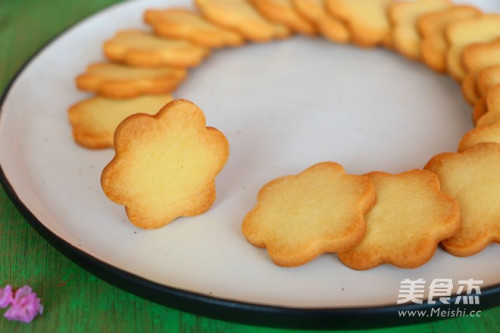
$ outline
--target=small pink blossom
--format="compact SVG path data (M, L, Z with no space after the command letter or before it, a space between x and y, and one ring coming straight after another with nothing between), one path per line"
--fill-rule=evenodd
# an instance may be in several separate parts
M11 307L5 312L4 317L10 320L15 320L23 322L28 323L32 321L36 315L43 313L43 306L40 301L40 298L37 297L36 293L32 292L32 288L28 286L23 286L16 291L14 297L11 302Z
M2 289L0 289L0 308L5 308L9 305L10 305L13 299L13 295L12 288L10 285L6 285L6 287Z

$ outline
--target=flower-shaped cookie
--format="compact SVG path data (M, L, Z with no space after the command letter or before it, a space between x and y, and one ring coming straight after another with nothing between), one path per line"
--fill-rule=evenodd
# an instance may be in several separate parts
M204 114L197 106L187 100L175 100L166 105L154 116L143 114L136 114L123 121L115 131L114 143L116 152L115 156L103 171L101 179L102 188L109 199L126 207L127 215L133 224L146 229L151 229L163 226L180 216L192 216L200 214L209 209L215 200L215 177L222 169L229 155L229 145L224 135L215 128L206 127Z
M376 203L365 216L367 227L366 235L358 246L348 251L339 253L340 260L349 267L356 269L369 269L384 263L389 263L402 268L414 268L424 264L433 256L439 242L452 236L458 231L460 225L459 210L456 201L440 191L438 176L426 170L414 170L395 175L382 172L373 172L366 175L374 182L377 199Z
M187 72L184 68L167 67L155 68L147 68L133 67L114 63L104 62L92 64L88 66L85 72L76 78L76 84L79 90L89 92L93 92L105 97L119 99L123 99L135 97L145 94L161 94L168 93L176 89L181 82L185 79Z
M458 151L461 152L479 143L491 142L500 143L500 85L496 85L491 87L486 96L481 98L476 104L475 115L480 116L477 122L477 126L465 134L460 141L458 145ZM488 67L492 69L496 67ZM498 78L500 83L500 75Z
M482 12L477 7L466 5L454 5L448 8L420 15L416 18L418 31L420 35L421 39L420 47L421 59L429 68L441 73L446 73L446 52L448 47L445 34L446 26L454 22L464 19L481 15Z
M347 43L350 39L350 32L346 24L341 20L327 13L324 1L326 0L293 0L293 4L298 13L315 24L319 32L328 39L334 42L341 43Z
M494 143L480 143L460 153L442 153L432 158L424 168L437 174L441 183L442 191L454 197L458 203L462 220L460 230L452 237L442 242L444 248L453 255L460 256L468 256L479 252L493 242L500 243L500 202L497 197L500 192L500 144Z
M246 39L257 42L265 42L275 38L286 38L292 33L287 27L281 24L271 22L264 18L248 0L194 0L195 5L207 20L221 27L237 32Z
M180 39L171 39L163 38L147 31L139 30L123 30L116 33L114 37L104 43L103 48L104 53L107 58L112 61L126 64L131 66L144 67L160 67L164 66L183 67L193 67L199 65L206 56L210 53L209 49L193 44L188 41Z
M153 27L155 34L168 38L179 39L183 39L191 42L194 44L209 48L214 48L228 46L241 46L244 42L243 37L235 32L218 26L203 18L200 13L191 10L178 8L170 8L166 9L150 9L145 11L144 16L144 20Z
M258 247L267 248L269 255L276 264L283 266L297 266L305 263L326 252L346 251L359 243L364 235L366 227L364 217L364 213L375 203L375 195L372 181L368 177L345 174L344 169L338 164L331 162L324 162L312 166L297 175L291 175L278 178L265 185L259 192L257 205L248 213L242 224L242 231L250 243Z
M97 149L113 147L113 139L114 133L118 125L125 119L138 111L152 115L157 113L163 106L172 100L171 94L162 94L160 95L146 95L128 99L111 99L100 96L96 96L79 102L70 107L68 111L69 120L73 128L73 134L75 142L86 148Z
M417 60L421 60L421 51L420 47L422 34L419 32L417 23L419 18L427 14L439 12L452 7L454 5L448 0L418 0L420 1L400 2L392 2L389 12L389 16L392 24L392 39L396 50L403 55L411 59Z
M476 89L476 81L480 73L490 67L500 65L500 40L497 39L488 43L472 43L465 47L461 55L462 61L466 74L462 82L462 91L465 98L472 106L483 97Z
M298 12L294 7L292 0L249 0L261 14L270 21L275 23L282 24L286 26L293 31L312 36L316 35L317 32L315 26L306 18L298 13Z
M465 77L466 73L462 59L462 54L465 48L471 45L475 44L492 42L500 37L500 15L496 14L484 14L479 16L461 20L448 25L446 29L446 36L448 43L448 48L446 58L448 73L459 82Z
M350 33L353 42L357 45L365 47L371 47L379 44L390 45L390 37L391 25L387 13L393 1L389 0L324 0L324 4L327 11L330 15L339 20L346 23L349 28Z

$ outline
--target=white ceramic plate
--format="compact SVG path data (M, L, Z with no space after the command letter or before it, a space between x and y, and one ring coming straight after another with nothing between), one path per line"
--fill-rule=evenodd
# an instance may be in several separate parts
M113 150L94 151L81 148L73 142L66 111L70 105L88 96L76 90L73 80L89 63L102 60L101 44L121 28L143 27L141 20L144 9L191 5L189 1L127 1L90 17L60 36L37 55L16 78L4 98L0 120L0 160L7 190L32 223L62 251L84 266L95 263L93 271L102 277L113 271L111 280L138 293L153 285L169 296L178 291L182 297L198 296L202 300L229 307L239 304L240 308L256 305L253 309L299 309L310 313L317 309L367 309L396 305L401 280L422 278L429 282L435 278L484 280L483 288L497 288L500 282L499 245L492 245L477 255L459 259L439 249L430 262L418 269L404 270L387 265L363 272L348 269L333 255L325 255L299 268L281 268L272 264L265 251L249 245L240 231L241 220L255 203L258 190L272 178L298 172L320 161L337 161L349 172L357 174L378 170L396 173L423 166L436 153L455 150L460 137L471 128L471 107L464 102L457 84L447 77L436 74L423 65L383 49L364 50L351 46L334 44L322 39L298 37L266 44L250 44L241 48L217 50L199 67L189 71L188 79L174 95L178 98L186 98L198 104L205 112L208 125L221 129L230 142L231 154L226 166L217 179L217 200L209 212L199 217L180 218L162 229L151 231L138 230L128 222L123 208L111 202L104 196L99 183L100 173L113 156ZM491 0L474 2L486 10L500 12L500 2Z

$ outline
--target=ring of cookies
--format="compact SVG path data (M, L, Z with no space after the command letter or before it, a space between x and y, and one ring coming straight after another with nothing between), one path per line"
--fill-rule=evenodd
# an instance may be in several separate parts
M304 264L324 253L336 253L342 262L353 269L364 270L386 263L403 268L419 267L431 259L439 245L454 256L468 256L478 253L492 243L500 243L500 44L500 15L484 13L473 6L454 4L447 0L419 0L408 2L379 0L194 0L197 10L184 8L151 9L144 12L144 19L153 30L123 30L104 43L103 50L108 61L92 64L75 80L79 90L96 94L69 107L68 113L75 142L89 149L114 148L116 154L102 172L101 181L103 191L109 199L125 207L128 218L134 225L146 229L163 227L178 217L202 214L214 204L216 194L215 179L229 158L229 143L222 132L206 125L205 115L194 103L181 99L174 100L171 94L187 76L189 67L199 66L214 48L236 47L252 42L264 42L287 38L295 34L325 38L336 43L351 43L363 48L386 47L411 59L420 61L436 72L450 75L460 84L465 100L473 106L472 119L476 126L461 138L456 152L436 154L423 168L395 174L377 171L362 175L347 174L340 164L333 162L320 162L295 175L282 176L265 184L258 193L256 204L244 218L241 229L247 240L256 247L266 248L273 262L281 266L296 266Z

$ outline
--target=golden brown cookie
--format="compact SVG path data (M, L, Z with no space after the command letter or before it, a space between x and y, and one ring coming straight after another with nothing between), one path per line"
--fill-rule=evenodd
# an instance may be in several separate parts
M484 126L486 123L491 124L495 121L497 112L500 114L500 88L495 87L500 85L500 66L492 66L481 71L475 76L476 80L474 81L475 85L472 89L476 92L477 98L474 107L473 117L474 123L480 126ZM478 120L488 113L490 109L493 111L480 122ZM493 89L490 95L489 91L490 89Z
M128 217L133 224L144 229L153 229L166 225L178 217L198 215L208 210L215 201L215 177L222 169L229 155L229 145L224 135L215 128L206 127L204 114L197 106L187 100L174 100L161 109L156 115L136 114L129 117L120 124L116 130L114 139L115 155L111 162L104 169L101 178L102 187L108 199L125 206Z
M476 124L477 127L486 126L491 125L500 119L500 85L497 85L490 88L484 98L485 103L483 105L483 110L484 114L479 118Z
M191 67L199 65L203 59L209 55L209 49L204 47L199 46L184 40L163 38L147 31L139 30L125 30L117 32L114 37L104 43L103 48L105 55L109 60L133 66L144 67L159 67L163 66L184 67Z
M458 202L461 218L461 226L459 231L452 237L442 242L444 248L453 255L460 256L469 256L479 252L493 242L500 243L500 206L498 202L498 193L500 193L500 175L499 171L500 159L500 144L492 143L482 143L474 146L460 153L442 153L432 158L424 168L436 173L440 180L442 191L453 197Z
M162 94L169 93L175 90L178 86L186 77L187 71L182 68L167 67L155 68L140 68L111 63L96 63L88 66L85 72L76 78L76 84L79 90L90 92L94 92L100 95L111 98L129 98L139 96L145 94Z
M438 177L431 172L424 170L413 170L398 174L392 174L381 172L373 172L365 175L371 178L375 186L377 202L368 212L365 217L367 228L365 236L359 245L350 250L338 254L340 260L345 264L353 269L364 270L386 263L402 268L413 268L418 267L430 260L440 242L454 235L460 227L460 218L458 206L455 200L441 192Z
M496 65L494 66L488 67L481 71L477 73L476 84L476 89L478 96L485 96L490 88L500 84L500 65ZM500 64L500 58L499 61Z
M145 11L144 16L144 20L153 27L155 34L163 37L175 39L183 39L200 46L210 48L217 48L227 46L239 46L243 44L244 40L242 36L233 31L219 27L218 25L213 24L205 19L197 12L191 10L178 8L170 8L166 9L150 9Z
M113 136L116 128L124 119L133 114L138 113L155 114L166 104L172 100L171 94L160 94L158 95L146 95L129 99L111 99L100 96L93 97L79 102L71 106L68 111L69 120L73 130L73 135L75 142L84 147L94 149L108 148L113 147Z
M449 74L460 83L467 73L462 60L465 48L476 43L486 43L491 42L500 37L500 15L490 14L483 14L479 16L450 23L445 29L445 33L448 44L448 48L446 58L447 69Z
M462 91L465 98L472 106L482 97L476 90L476 77L479 72L491 66L500 65L500 40L496 40L490 43L478 43L469 45L463 50L462 57L462 64L466 73L466 74L462 82Z
M458 151L461 152L472 147L477 144L482 143L496 143L500 144L500 121L497 121L492 124L478 127L471 130L464 135L459 142Z
M291 175L278 178L266 184L259 192L256 205L246 216L242 224L242 230L248 241L255 246L262 248L267 248L269 255L276 264L282 266L298 266L308 262L323 253L345 251L359 243L365 232L364 213L374 204L375 198L373 185L370 179L366 177L346 174L341 165L331 162L324 162L312 166L297 175Z
M474 105L473 112L473 124L477 124L479 120L482 116L486 114L487 110L486 100L486 96L483 96L476 101Z
M417 20L417 27L421 37L420 49L422 61L432 69L437 72L446 73L446 52L448 47L445 35L445 29L448 24L467 18L474 17L480 15L481 11L475 7L464 5L460 6L456 5L440 11L428 13L420 16Z
M395 50L407 57L416 60L421 60L421 38L417 26L417 22L420 17L426 14L441 11L449 8L453 5L447 0L416 0L418 1L402 2L396 2L392 3L389 9L389 15L392 25L392 39Z
M236 31L250 41L259 42L266 42L275 39L284 38L288 37L292 32L284 25L271 22L266 19L246 0L193 0L197 7L205 18L213 23L225 28Z
M250 1L264 17L273 22L285 25L286 26L293 31L310 36L315 35L317 32L313 24L306 18L298 13L294 8L292 0L250 0Z
M498 59L500 58L500 38L488 43L480 43L472 44L466 47L463 51L462 58L462 62L465 72L469 73L472 72L476 73L486 68L491 66L500 64Z
M492 113L500 112L498 105L498 87L491 94L488 101L488 93L490 89L500 84L500 66L496 66L488 67L476 74L474 73L469 73L472 75L467 75L462 83L462 90L464 94L472 94L471 92L465 93L465 91L473 91L476 98L474 105L473 118L475 124L478 124L479 119L488 112L488 103L491 104ZM491 115L490 115L480 122L484 124ZM470 79L473 86L469 88L469 83L465 82ZM473 79L469 78L473 75Z
M388 7L394 0L325 0L325 5L328 12L336 18L346 23L351 34L352 40L355 44L364 47L370 47L382 44L390 43L390 23L387 14Z
M461 84L461 91L464 98L470 105L474 105L480 98L477 93L476 88L476 73L470 72L464 76L464 77Z
M324 0L293 0L293 4L298 12L316 25L317 29L325 38L338 43L347 43L350 39L350 34L346 25L340 20L335 18L327 13L325 7Z

